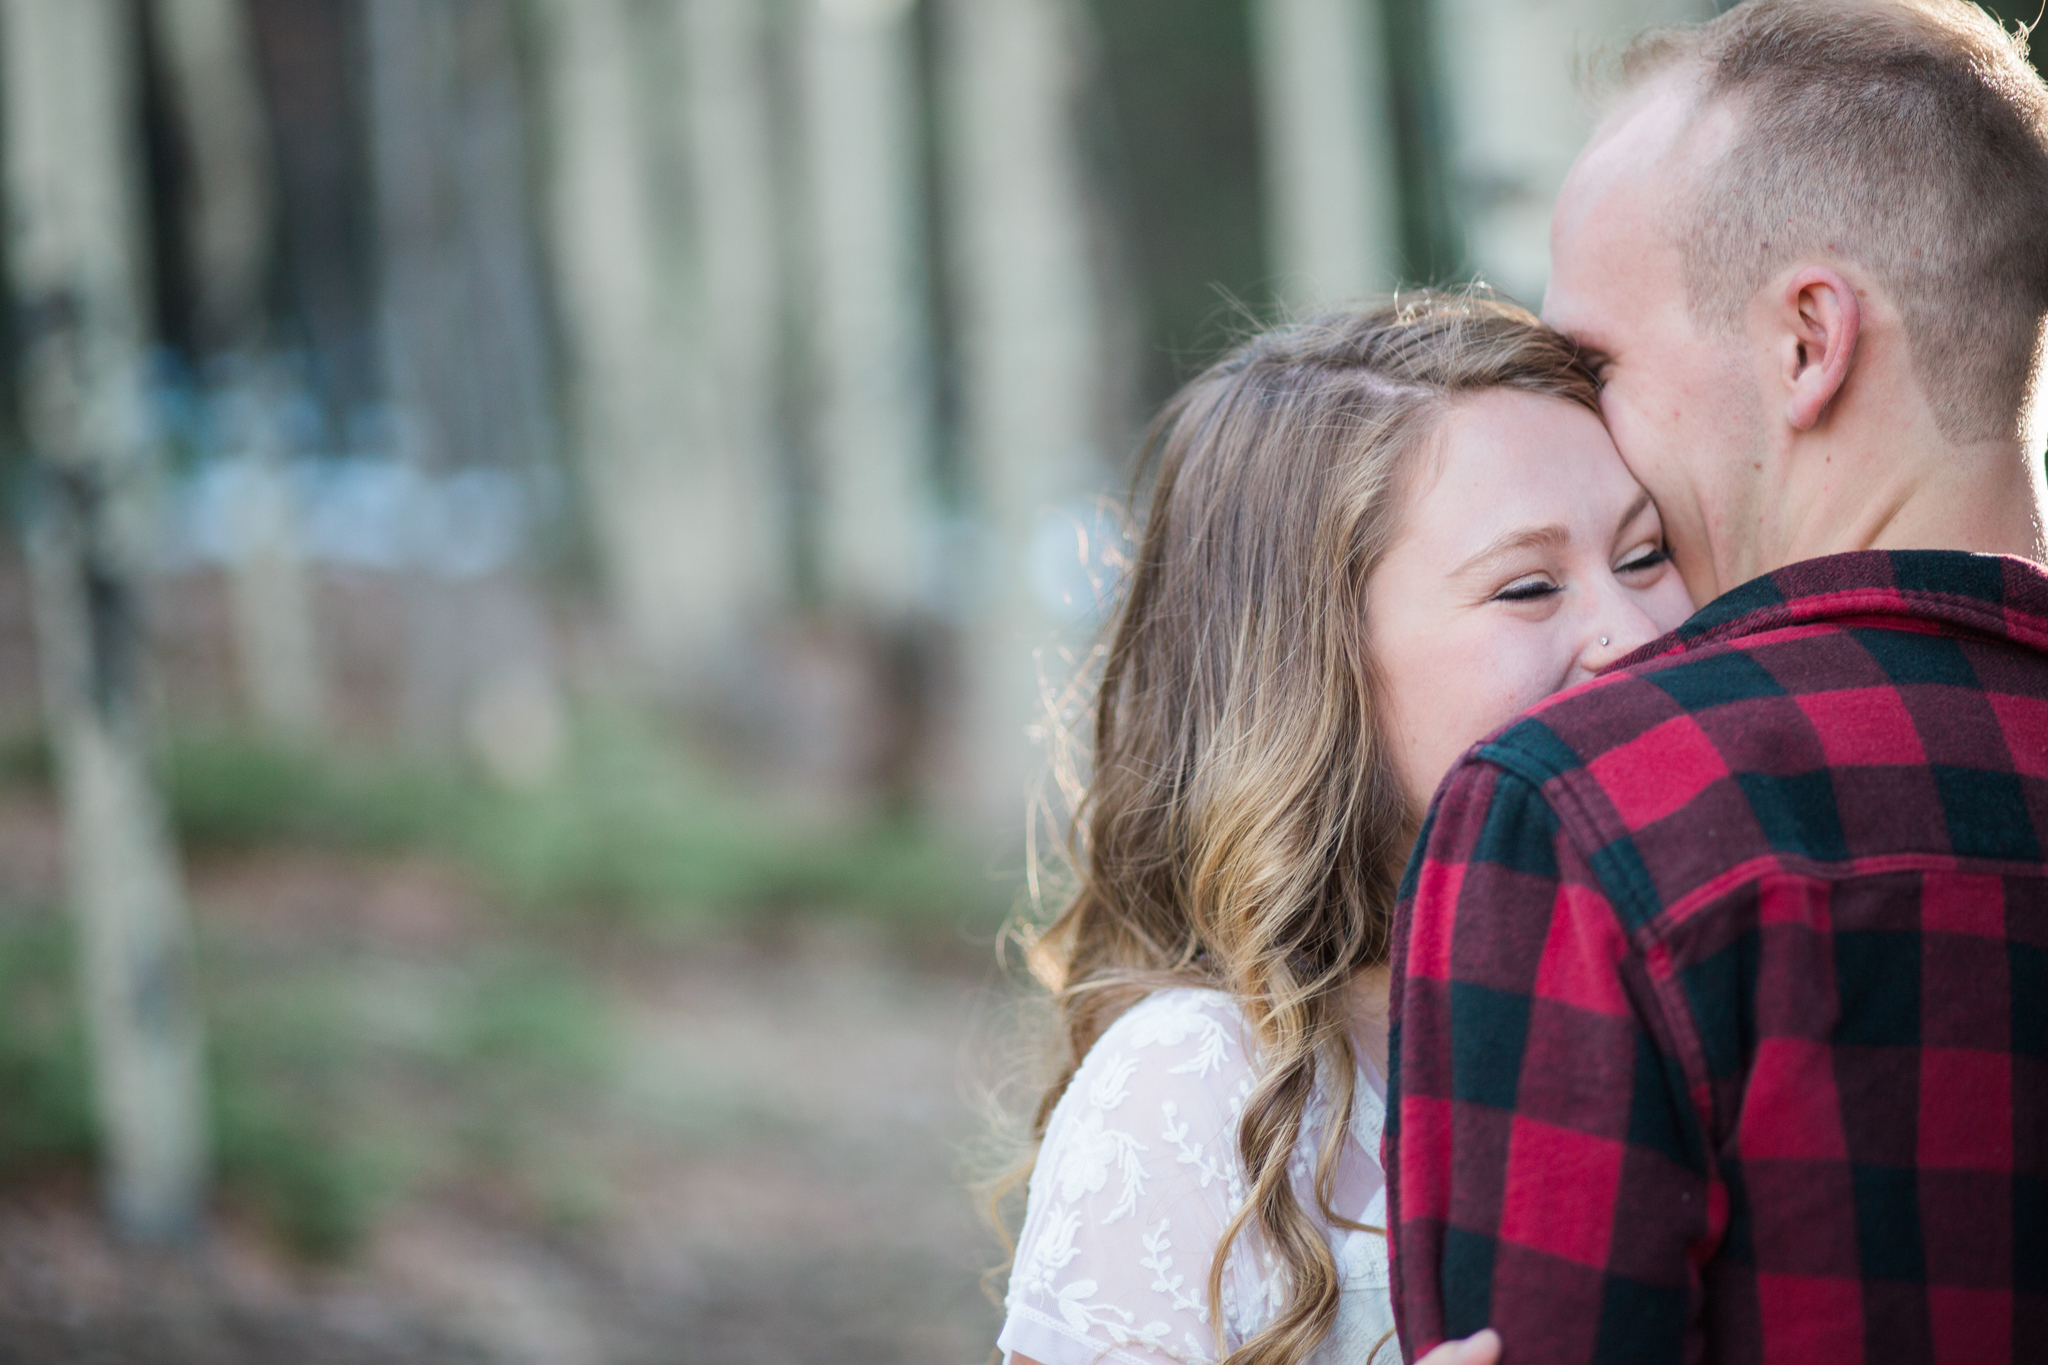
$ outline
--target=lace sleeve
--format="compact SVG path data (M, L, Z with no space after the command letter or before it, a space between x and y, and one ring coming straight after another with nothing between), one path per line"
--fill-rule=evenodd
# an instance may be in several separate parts
M1033 1172L999 1349L1050 1364L1213 1362L1221 1355L1208 1300L1208 1276L1217 1241L1244 1196L1235 1150L1236 1126L1252 1077L1238 1013L1226 996L1176 989L1151 996L1121 1017L1092 1049L1053 1113ZM1224 1351L1246 1336L1244 1314L1271 1302L1278 1281L1268 1256L1239 1244L1225 1272Z

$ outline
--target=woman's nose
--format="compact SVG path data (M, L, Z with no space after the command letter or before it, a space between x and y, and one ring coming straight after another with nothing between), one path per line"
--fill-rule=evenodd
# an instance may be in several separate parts
M1639 647L1657 638L1662 633L1646 612L1628 594L1618 594L1602 604L1603 608L1589 627L1581 654L1581 664L1590 673L1601 672Z

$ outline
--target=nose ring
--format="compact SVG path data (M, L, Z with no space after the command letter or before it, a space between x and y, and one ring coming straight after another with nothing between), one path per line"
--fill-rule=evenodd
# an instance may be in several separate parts
M1599 641L1600 645L1604 647L1609 644L1609 637L1602 636Z

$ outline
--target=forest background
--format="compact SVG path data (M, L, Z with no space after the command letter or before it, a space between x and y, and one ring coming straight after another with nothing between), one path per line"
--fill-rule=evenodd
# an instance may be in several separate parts
M1034 1025L1028 982L996 965L1003 922L1056 904L1063 788L1047 754L1086 725L1079 704L1128 541L1124 503L1147 414L1235 338L1269 320L1415 283L1484 279L1531 304L1541 300L1550 199L1589 124L1578 76L1644 24L1707 17L1712 0L0 0L0 278L0 1014L0 1360L943 1361L982 1357L998 1320L980 1281L1003 1257L968 1188L1006 1158L990 1116L1029 1096Z

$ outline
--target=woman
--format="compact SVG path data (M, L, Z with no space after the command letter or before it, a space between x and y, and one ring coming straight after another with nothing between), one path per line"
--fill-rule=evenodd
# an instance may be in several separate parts
M1543 696L1582 681L1685 619L1692 607L1667 555L1657 511L1622 463L1598 418L1597 384L1566 341L1520 309L1485 297L1428 293L1262 335L1185 387L1153 426L1157 484L1095 702L1093 778L1075 822L1079 892L1032 946L1033 967L1054 989L1064 1060L1037 1113L1038 1149L999 1348L1018 1365L1227 1360L1233 1365L1393 1359L1379 1138L1384 1115L1388 930L1397 882L1433 790L1460 752Z

